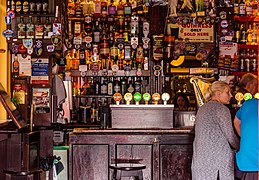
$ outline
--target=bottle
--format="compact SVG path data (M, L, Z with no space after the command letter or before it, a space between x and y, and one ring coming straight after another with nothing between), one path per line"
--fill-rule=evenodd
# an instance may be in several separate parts
M76 20L75 22L74 20L74 37L77 37L81 34L82 30L82 25L80 20Z
M93 42L95 43L99 43L100 41L100 30L99 21L97 20L96 19L95 24L93 31Z
M235 41L238 45L239 44L241 39L240 40L241 36L241 33L239 25L239 23L236 23L235 34Z
M30 9L28 0L24 0L22 6L23 14L25 14L29 13L29 11Z
M102 77L101 80L101 94L103 95L107 95L108 91L108 86L106 78Z
M76 102L76 97L73 97L72 99L72 103L71 118L71 123L77 123L78 121L78 109L76 105L76 104L75 100Z
M99 77L94 77L94 83L95 95L97 95L101 94L101 85L99 79Z
M122 0L120 0L117 6L117 14L118 18L119 16L123 17L124 15L124 5Z
M252 15L255 16L259 15L258 13L259 9L258 11L259 7L258 4L258 0L253 0L252 3Z
M242 23L240 27L240 32L241 30L240 34L241 32L240 44L246 44L246 30L245 23Z
M75 17L78 18L82 18L83 16L83 12L80 2L81 1L77 1L75 9Z
M41 22L41 17L38 16L37 19L37 24L35 26L35 39L42 39L43 37L44 30L44 26Z
M114 3L114 0L110 0L110 3L108 7L108 15L111 16L111 17L116 15L117 13L116 11L116 7Z
M250 0L246 0L246 6L245 4L246 10L246 14L247 16L251 16L252 14L252 2L251 4Z
M107 84L108 88L107 93L109 95L113 95L114 94L113 90L114 90L113 84L113 80L111 76L109 79L108 86Z
M241 0L239 4L239 15L241 16L245 16L246 14L246 9L245 0Z
M46 17L46 21L44 25L44 29L43 36L44 39L50 39L52 35L52 26L49 20L49 17Z
M14 59L12 65L12 73L13 77L18 77L19 75L19 64L18 57L16 56L14 56Z
M75 15L75 5L74 0L69 0L68 3L67 7L68 11L68 16L69 18L73 18Z
M113 88L114 88L113 92L116 93L121 92L120 85L119 81L120 83L119 78L120 77L115 77L114 79L114 83Z
M106 17L108 14L107 1L106 0L102 0L101 3L101 17Z
M77 53L75 49L74 48L72 63L71 69L76 70L80 69L79 68L79 61Z
M235 15L239 15L239 5L238 0L235 0L234 3L234 13Z
M19 40L20 39L24 39L26 36L25 26L26 26L24 22L24 19L22 15L20 18L20 21L17 26L18 28L17 35Z
M246 44L251 44L252 42L252 36L253 30L252 29L252 25L249 21L249 26L248 27L246 35L247 33L247 39Z
M111 61L115 62L115 64L118 60L118 53L119 49L118 48L115 44L115 42L112 47L110 49L110 57Z
M252 40L251 45L257 45L258 31L257 33L258 30L256 26L256 25L255 21L253 24L253 28L251 38Z
M85 54L86 56L85 49L81 48L79 51L79 57L80 65L85 65L86 63L86 59Z
M142 81L140 77L136 77L135 80L135 92L143 93L142 92Z
M101 11L101 4L100 0L96 0L94 1L95 7L94 16L96 17L100 17Z
M93 98L91 104L90 115L91 113L91 121L90 119L91 123L95 123L97 120L97 107L96 100L97 99Z
M14 12L16 12L16 1L15 0L11 0L11 10Z
M26 38L34 38L35 36L35 27L32 21L32 16L29 16L29 20L27 24L26 25Z
M125 78L122 78L121 81L121 92L122 96L126 95L124 94L127 93L127 82Z
M132 12L132 7L130 2L128 1L130 0L126 0L126 3L124 5L124 16L131 16Z

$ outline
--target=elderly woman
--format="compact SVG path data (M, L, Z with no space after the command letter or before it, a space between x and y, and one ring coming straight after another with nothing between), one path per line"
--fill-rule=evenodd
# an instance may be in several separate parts
M231 94L229 85L225 82L221 81L216 81L207 89L204 96L206 103L202 106L199 109L196 116L195 129L195 137L193 145L192 173L192 180L214 180L218 179L223 180L234 180L234 155L231 148L238 149L239 145L239 141L234 132L232 124L231 115L229 109L223 104L228 104L232 96Z

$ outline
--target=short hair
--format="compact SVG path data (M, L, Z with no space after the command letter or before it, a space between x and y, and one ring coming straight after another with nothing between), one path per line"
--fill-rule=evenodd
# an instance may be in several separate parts
M255 79L257 79L257 76L251 73L245 73L247 74L243 75L240 81L240 86L242 87L246 87L247 83L248 83L254 80Z
M222 91L227 87L229 87L229 84L224 81L216 81L212 83L207 89L204 94L204 98L206 102L210 101L217 91L223 92Z

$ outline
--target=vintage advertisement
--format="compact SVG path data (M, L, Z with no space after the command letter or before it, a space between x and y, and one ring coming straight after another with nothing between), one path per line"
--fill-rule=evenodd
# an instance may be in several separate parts
M213 25L208 23L209 24L199 24L195 25L192 23L188 23L190 24L179 24L179 38L181 38L185 40L187 39L192 42L213 42L214 40L214 27Z
M32 69L31 84L49 84L49 61L46 57L45 59L32 59Z
M37 113L49 113L50 111L50 89L48 88L33 88L33 93L32 91L33 95L32 104L34 104L36 114Z

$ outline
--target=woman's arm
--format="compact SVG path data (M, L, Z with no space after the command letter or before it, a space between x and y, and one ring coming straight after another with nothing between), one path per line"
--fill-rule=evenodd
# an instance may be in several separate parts
M234 126L236 130L236 131L240 137L240 130L241 122L235 115L234 122Z

